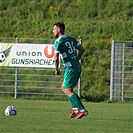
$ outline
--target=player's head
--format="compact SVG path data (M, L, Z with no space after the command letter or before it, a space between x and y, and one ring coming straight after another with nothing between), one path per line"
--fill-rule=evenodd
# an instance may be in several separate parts
M56 38L60 37L59 36L64 34L65 28L65 24L62 22L57 22L55 23L54 24L53 31L55 39Z

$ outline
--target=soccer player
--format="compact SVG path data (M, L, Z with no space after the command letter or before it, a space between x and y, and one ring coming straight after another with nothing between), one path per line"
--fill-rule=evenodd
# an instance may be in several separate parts
M88 112L85 108L81 101L80 97L74 92L74 88L77 84L79 78L81 74L82 69L81 65L79 61L81 58L85 50L81 44L81 41L78 42L76 39L67 35L65 35L65 24L62 22L55 22L53 28L53 32L54 36L56 39L54 43L54 51L55 49L54 55L55 73L56 75L60 75L60 72L58 67L59 65L59 54L61 54L64 66L65 66L64 79L63 83L62 84L62 89L63 91L67 96L71 104L72 108L72 110L68 118L72 118L76 117L76 119L79 119L88 114ZM77 52L78 49L78 54Z

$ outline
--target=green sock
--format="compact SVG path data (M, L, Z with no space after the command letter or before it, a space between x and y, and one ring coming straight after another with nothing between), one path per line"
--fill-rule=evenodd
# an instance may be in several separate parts
M67 96L69 101L70 101L72 108L77 108L77 107L71 98L72 97Z
M75 93L70 97L75 104L78 108L80 110L85 109L84 105L83 105L79 96Z

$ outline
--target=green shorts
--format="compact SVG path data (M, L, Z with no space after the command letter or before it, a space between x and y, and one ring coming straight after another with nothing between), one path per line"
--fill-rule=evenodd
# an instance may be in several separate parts
M79 77L80 77L82 70L82 68L74 68L68 67L65 69L64 78L64 88L73 88L77 85Z

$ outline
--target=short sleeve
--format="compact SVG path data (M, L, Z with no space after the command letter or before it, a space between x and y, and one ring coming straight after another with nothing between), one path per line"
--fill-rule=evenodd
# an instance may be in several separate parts
M60 46L58 42L56 40L54 43L54 53L60 53Z

